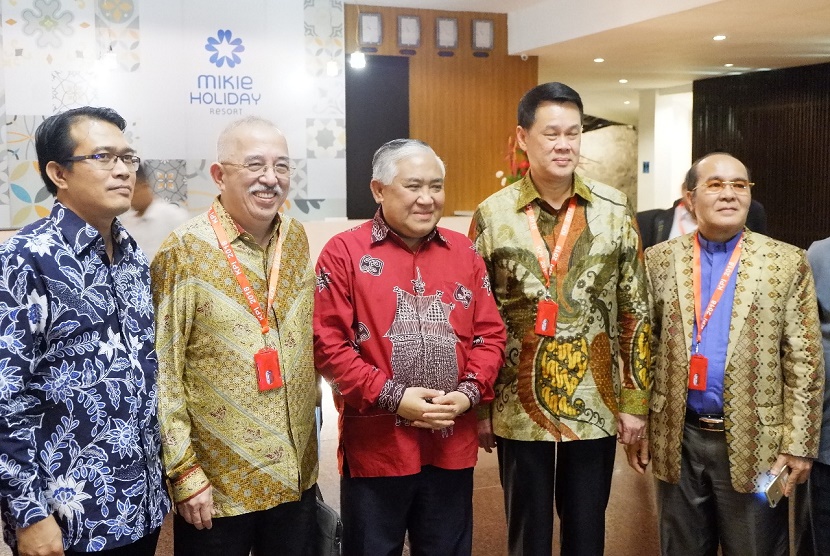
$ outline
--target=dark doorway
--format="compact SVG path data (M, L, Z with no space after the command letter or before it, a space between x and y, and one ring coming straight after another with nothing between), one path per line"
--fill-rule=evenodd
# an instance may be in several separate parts
M388 56L367 56L366 68L354 69L347 64L345 75L346 127L347 217L351 219L372 219L377 207L369 188L372 172L371 165L374 152L387 141L409 137L409 61L408 57Z

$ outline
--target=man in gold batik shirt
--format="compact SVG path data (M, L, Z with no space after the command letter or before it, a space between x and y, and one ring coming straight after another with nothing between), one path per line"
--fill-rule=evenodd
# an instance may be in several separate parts
M623 192L574 174L579 160L582 129L582 102L575 90L561 83L546 83L528 91L519 104L517 140L531 162L528 176L484 200L473 217L475 244L486 263L494 297L507 327L506 362L497 379L490 412L479 413L479 444L487 450L497 447L508 523L509 554L550 556L552 547L554 497L561 530L561 554L571 556L603 554L605 516L614 464L616 440L629 445L643 435L648 406L649 321L644 266L632 210Z
M314 410L317 397L317 385L312 353L312 310L315 276L309 262L308 240L300 223L277 212L287 196L292 169L284 136L270 121L250 117L229 125L218 138L218 161L210 169L221 193L208 212L182 225L163 243L151 267L154 300L157 310L156 347L159 359L159 418L162 430L163 458L177 510L174 528L176 555L245 556L279 548L281 554L302 555L313 536L316 509L314 490L318 469Z

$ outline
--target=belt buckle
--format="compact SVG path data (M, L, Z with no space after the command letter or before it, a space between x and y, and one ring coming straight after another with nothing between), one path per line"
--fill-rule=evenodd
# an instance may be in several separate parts
M705 417L701 416L699 419L699 427L701 430L713 432L724 432L724 422L723 418L711 417Z

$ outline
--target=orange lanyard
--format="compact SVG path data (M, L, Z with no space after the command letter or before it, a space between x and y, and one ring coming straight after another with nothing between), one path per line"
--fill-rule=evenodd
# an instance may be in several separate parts
M527 217L534 246L535 253L545 279L546 293L546 298L549 298L550 278L555 271L572 223L577 203L575 194L571 199L566 213L564 221L549 261L547 257L547 247L539 231L532 205L530 204L526 205L525 212Z
M268 323L267 312L263 310L247 277L231 245L229 238L220 223L215 209L211 207L208 212L208 217L221 247L226 256L229 265L239 284L252 312L259 322L261 327L263 336L266 336L270 329ZM279 273L282 247L287 233L281 229L276 245L269 277L268 300L267 307L272 307L275 298L276 288Z
M705 312L701 316L701 299L702 295L700 253L699 232L694 234L694 263L693 284L695 308L695 315L697 327L696 343L698 350L700 344L703 330L709 320L721 298L731 276L739 261L742 247L743 236L741 231L741 236L729 260L706 308Z

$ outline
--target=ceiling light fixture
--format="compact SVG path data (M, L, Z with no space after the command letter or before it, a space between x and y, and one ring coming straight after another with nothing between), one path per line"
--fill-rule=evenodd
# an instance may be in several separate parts
M727 38L726 35L715 35L713 38L714 41L722 41L726 39Z
M599 57L592 60L596 63L601 63L605 61L604 58Z
M731 63L728 63L724 64L724 66L725 67L729 68L734 66L735 65Z
M366 67L366 57L364 53L359 51L355 51L350 56L350 66L354 69L361 69Z
M628 81L627 79L619 79L619 83L621 84L625 84L629 82Z
M630 103L631 102L627 100L622 103L625 105L629 105Z

